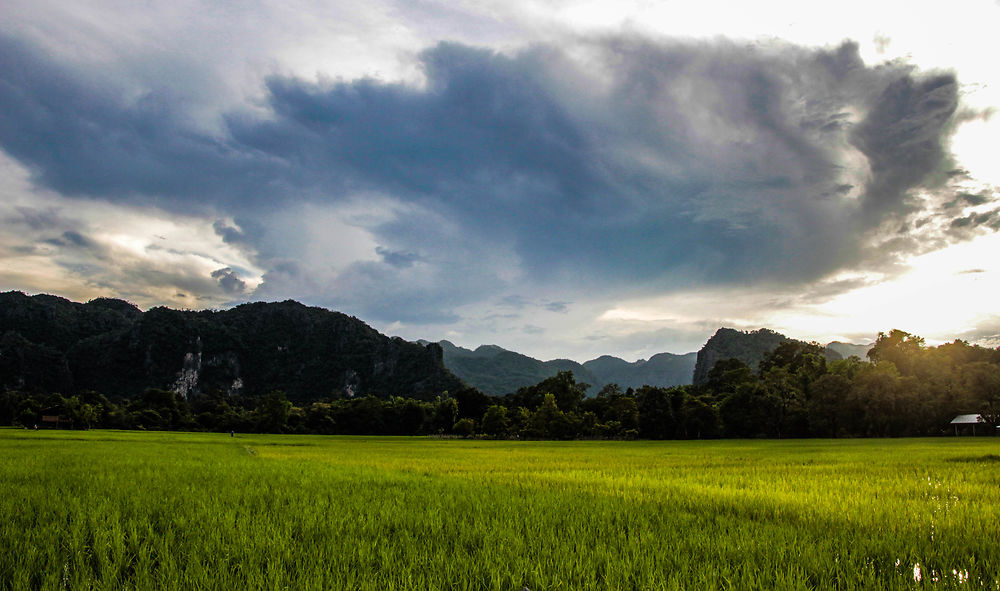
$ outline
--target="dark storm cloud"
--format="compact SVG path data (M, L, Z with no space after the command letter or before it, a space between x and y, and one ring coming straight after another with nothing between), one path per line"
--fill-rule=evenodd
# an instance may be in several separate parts
M165 88L149 89L133 100L124 100L123 89L60 65L25 43L0 35L0 104L0 140L5 151L29 166L37 181L63 194L149 201L152 197L166 197L184 202L202 203L225 200L235 195L257 195L256 187L275 178L262 159L249 157L226 142L189 128L181 106L186 102Z
M227 267L216 270L211 273L211 277L217 280L225 293L230 294L241 294L245 292L247 287L246 282L241 279L231 268Z
M522 265L535 279L591 273L605 281L660 283L664 281L727 282L747 278L800 279L817 277L862 256L853 246L859 235L916 208L910 190L934 178L949 161L944 147L957 101L957 86L952 75L918 76L905 66L864 67L852 43L826 53L783 46L753 51L735 44L662 45L628 37L595 44L600 71L590 71L553 48L537 47L511 56L444 43L422 54L428 88L420 89L368 80L321 85L285 78L271 78L268 88L275 119L265 122L231 119L231 129L237 142L309 170L336 171L339 184L384 191L442 213L482 240L511 241L523 256ZM845 175L842 153L853 148L865 157L870 168L855 178Z
M62 235L66 242L73 246L81 248L88 248L93 245L92 241L78 232L72 231L66 231Z
M230 225L221 220L216 220L212 226L215 232L225 243L234 244L245 242L247 239L241 230Z
M981 205L991 200L989 195L988 196L985 192L977 194L963 193L959 194L959 198L966 202L968 205L975 206Z
M897 211L907 204L908 190L927 180L942 182L947 176L940 166L948 162L944 135L951 130L951 119L958 106L958 86L953 74L944 74L921 79L903 76L893 80L875 98L871 113L852 132L852 142L868 157L873 177L865 196L865 207L876 214L886 211ZM927 178L938 173L939 179Z
M1000 231L1000 210L993 210L991 211L973 213L963 217L952 220L950 227L953 233L957 231L960 233L978 228L982 228L994 231Z
M421 260L420 256L411 252L399 252L390 250L379 245L375 250L385 263L391 266L399 268L407 268L412 267L414 263Z
M586 59L544 44L509 54L444 42L419 54L427 85L419 87L367 79L317 83L275 76L266 80L267 117L240 111L224 114L225 133L215 135L190 127L181 102L167 89L153 89L126 101L119 89L63 67L16 39L0 40L0 145L30 168L38 182L63 193L144 202L184 211L200 207L242 217L239 229L219 221L214 230L227 242L260 246L267 213L304 199L338 203L368 191L421 209L461 229L465 243L511 249L525 281L564 283L625 292L763 280L794 282L813 279L860 263L871 252L859 246L888 221L898 227L922 207L913 190L940 187L953 167L947 148L958 104L958 84L951 73L924 75L901 63L866 67L852 42L831 50L725 42L666 42L623 36L581 41ZM359 293L394 294L386 299L355 295L367 314L398 314L401 306L413 306L423 317L454 318L451 307L483 294L449 287L467 281L479 255L452 248L426 261L418 255L435 227L406 215L366 227L379 243L380 262L358 263L337 279ZM269 266L260 294L281 293L282 284L322 286L329 278L278 264L286 256L272 241L261 257ZM417 260L438 267L438 283L397 291L398 273L411 272ZM912 249L912 241L883 242L898 250Z
M24 206L15 208L18 215L9 217L8 221L14 223L21 223L26 224L31 230L46 230L66 225L66 221L57 208L48 208L42 209Z
M65 231L59 237L46 239L42 240L43 243L64 248L89 250L96 249L97 245L90 239L77 231Z

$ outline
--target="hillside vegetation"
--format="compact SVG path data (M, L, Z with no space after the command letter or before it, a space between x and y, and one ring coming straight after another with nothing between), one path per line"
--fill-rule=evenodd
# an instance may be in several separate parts
M446 340L440 342L445 366L457 376L483 393L491 395L503 395L511 393L522 387L533 385L562 371L570 371L581 381L599 389L603 383L582 365L570 360L541 361L519 353L507 350L495 345L483 345L474 350L457 346Z
M504 395L567 371L572 373L578 381L589 386L586 390L591 396L609 384L616 384L624 388L638 388L642 386L667 387L691 383L696 357L694 352L682 355L662 353L653 356L648 360L628 361L607 355L580 364L568 359L542 361L493 345L483 345L473 350L457 346L448 341L440 341L446 367L469 385L489 395Z
M547 362L555 374L501 396L491 396L461 381L444 367L444 349L433 342L423 345L385 337L355 318L291 302L243 305L228 311L187 312L156 308L144 313L116 299L77 304L58 298L1 293L0 322L4 332L0 345L0 424L44 427L154 429L396 435L448 434L541 439L608 438L680 439L730 437L887 437L933 435L953 431L949 421L958 414L981 415L981 433L992 433L1000 420L1000 352L959 341L929 348L920 337L898 330L881 333L864 360L854 355L844 359L830 347L794 340L766 329L747 333L721 328L698 354L698 373L713 358L715 363L696 384L667 386L605 384L598 389L562 367L607 376L663 378L669 368L685 365L677 356L660 356L632 364L606 357L588 363L593 370L568 362ZM540 362L496 347L462 350L446 342L446 347L471 361L513 360L508 367L523 367L496 377L532 380Z
M160 307L144 312L121 300L97 299L82 305L49 295L27 296L19 292L0 293L0 388L70 394L94 390L112 397L134 397L151 388L174 391L185 398L210 393L257 396L281 389L293 401L315 400L338 395L362 395L432 397L461 387L461 382L444 368L441 349L435 344L424 346L384 336L354 317L293 302L245 304L225 311L180 311Z

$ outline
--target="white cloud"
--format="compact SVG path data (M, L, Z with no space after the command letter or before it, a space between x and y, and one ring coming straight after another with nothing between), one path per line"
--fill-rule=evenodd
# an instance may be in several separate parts
M495 342L542 357L571 356L581 360L607 352L634 357L696 348L721 324L744 328L770 326L796 337L824 340L897 327L940 340L990 320L1000 272L991 261L1000 250L995 234L900 262L909 272L887 277L858 273L871 284L835 294L836 277L794 286L746 285L651 294L647 285L637 297L627 285L615 293L597 277L588 288L585 268L562 271L573 278L562 290L529 281L514 236L488 236L489 224L473 240L432 209L406 205L390 196L360 196L333 206L319 202L274 209L256 219L254 247L222 241L205 212L195 215L65 197L39 189L20 166L5 158L0 164L0 218L21 220L0 234L0 287L53 292L80 300L106 294L125 296L141 305L218 306L230 301L211 273L231 267L247 285L248 298L270 271L273 282L259 297L289 297L366 312L378 303L382 312L418 299L443 301L454 319L437 322L388 317L384 328L411 338L462 337L465 345ZM921 68L956 69L967 105L977 109L1000 106L1000 75L994 63L1000 44L994 33L998 12L995 2L970 2L950 10L935 2L847 2L823 11L803 2L731 3L572 2L342 3L308 1L225 4L193 1L153 4L16 0L5 5L3 29L45 44L51 53L138 94L165 86L204 129L218 129L222 112L237 107L271 115L261 102L264 76L277 73L308 80L351 80L367 77L419 85L425 75L413 54L443 39L503 49L582 36L636 31L654 37L780 39L807 46L832 46L847 38L859 40L861 55L869 65L888 59L905 59ZM981 181L999 184L1000 117L974 119L962 125L951 143L960 163ZM686 165L638 143L614 156L652 170ZM712 209L710 195L699 213L702 220L760 216L758 194L749 194L745 203ZM495 302L514 294L536 303L572 301L564 313L528 305L513 318ZM838 159L854 177L843 183L859 186L869 170L857 151L841 144ZM413 255L413 265L386 274L379 252ZM591 117L589 92L577 92L564 103ZM426 236L393 235L414 218L422 221ZM91 248L73 248L67 231L89 241ZM556 87L583 89L579 80L555 80ZM789 216L787 208L767 215Z
M262 270L253 262L253 253L223 242L212 228L214 220L170 214L156 209L71 199L32 187L25 169L7 157L0 157L0 219L9 230L0 235L0 289L52 293L80 301L103 296L125 298L142 307L166 304L183 308L219 307L230 303L235 295L221 288L212 273L222 267L231 267L252 291L261 281Z

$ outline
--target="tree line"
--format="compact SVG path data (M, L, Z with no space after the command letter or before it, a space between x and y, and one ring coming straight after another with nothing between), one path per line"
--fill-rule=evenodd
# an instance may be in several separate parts
M1000 351L958 341L928 348L922 338L897 330L880 334L866 361L856 357L828 362L819 344L788 340L766 355L755 370L736 358L716 362L704 384L694 386L622 388L612 383L588 398L586 384L578 383L571 372L563 372L502 397L488 396L473 388L464 388L429 399L337 396L296 406L281 390L255 397L210 393L187 399L172 391L148 389L139 397L113 400L93 390L74 395L8 390L0 394L0 424L33 427L45 417L59 417L62 425L74 428L100 428L376 435L448 435L543 439L609 438L680 439L731 437L885 437L941 434L956 414L976 413L992 426L1000 422Z

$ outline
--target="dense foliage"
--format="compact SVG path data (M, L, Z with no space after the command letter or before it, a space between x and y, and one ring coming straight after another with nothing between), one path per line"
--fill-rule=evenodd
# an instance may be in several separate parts
M866 362L856 357L828 363L820 345L788 340L763 357L756 372L737 359L719 361L700 386L622 388L612 383L590 398L571 372L563 372L504 397L491 397L467 386L431 399L336 396L296 405L280 390L256 397L217 392L185 398L171 391L149 389L140 397L115 401L91 390L72 396L7 390L0 398L0 424L35 425L42 416L59 416L74 428L96 427L290 433L419 435L424 434L479 435L498 438L570 439L579 438L622 438L675 439L725 437L816 437L934 435L945 431L956 413L979 413L994 426L1000 419L1000 351L958 342L927 348L921 339L899 330L880 335Z
M19 292L0 293L0 389L80 395L89 390L99 391L113 398L134 397L151 388L171 390L190 398L217 391L255 398L280 388L295 402L323 399L337 395L359 395L431 397L462 383L444 368L441 349L435 343L424 346L383 335L354 317L293 302L245 304L225 311L180 311L160 307L144 312L121 300L101 299L82 304L49 295L27 296Z
M720 361L715 366L700 389L718 410L719 419L727 436L749 437L818 436L824 437L928 435L942 433L955 415L963 413L982 413L987 422L997 423L992 410L1000 403L1000 351L975 346L959 341L935 347L926 347L922 338L897 330L880 334L866 361L854 356L833 362L827 361L824 349L815 344L785 341L762 359L756 372L737 360Z
M718 330L697 353L692 381L696 385L703 385L709 380L709 374L719 362L737 359L746 364L755 373L764 359L781 344L793 342L801 346L808 344L802 341L797 341L777 332L764 328L753 331L741 331L723 327ZM834 342L816 350L829 362L843 359L853 355L864 357L870 346Z
M244 305L227 311L186 312L157 307L145 313L120 300L101 299L80 305L57 297L0 293L0 425L341 434L446 434L545 439L606 438L819 437L929 435L943 432L957 413L981 414L991 426L1000 421L1000 351L958 342L928 348L922 338L897 330L879 336L866 361L854 356L843 359L829 348L790 339L766 329L749 333L721 329L698 355L697 385L622 387L615 383L604 384L593 396L571 371L562 371L499 398L466 385L444 368L442 348L433 342L423 345L383 336L357 319L292 302ZM495 347L477 352L479 358L518 355ZM621 365L602 357L606 369ZM707 359L716 359L710 370L702 371Z
M774 350L777 346L789 340L786 336L768 329L761 329L749 332L738 331L733 329L724 327L719 329L698 352L693 377L693 384L702 386L708 379L708 375L718 362L730 359L739 359L749 366L752 370L756 370L759 363L767 353Z

